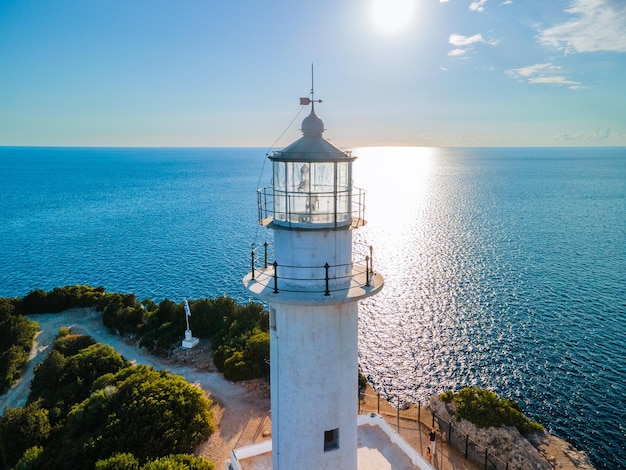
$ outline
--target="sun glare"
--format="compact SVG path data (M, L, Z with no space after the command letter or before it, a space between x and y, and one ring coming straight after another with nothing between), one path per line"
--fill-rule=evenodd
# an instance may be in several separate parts
M398 33L406 29L411 22L415 13L416 0L370 0L370 16L375 26L376 30L383 34L389 35Z
M429 193L438 149L427 147L360 147L352 150L352 154L357 157L353 170L355 186L363 188L368 191L367 202L367 210L369 215L390 226L408 220L406 216L415 212L425 203L427 194Z

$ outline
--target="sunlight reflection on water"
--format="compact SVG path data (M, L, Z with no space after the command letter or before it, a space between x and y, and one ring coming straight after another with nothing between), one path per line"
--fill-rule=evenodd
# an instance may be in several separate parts
M584 274L572 263L567 251L582 241L578 233L567 233L565 228L543 223L546 202L553 204L552 186L544 184L543 176L525 162L519 167L531 175L523 181L515 171L503 173L496 158L467 162L466 155L451 149L413 148L363 148L352 151L358 158L354 166L355 184L368 190L366 216L369 224L355 233L355 240L373 244L375 269L385 276L385 287L378 295L361 303L359 323L360 363L367 377L390 399L423 401L433 393L473 385L487 388L519 401L524 409L562 436L566 431L573 440L584 440L584 428L572 430L572 422L594 415L594 395L604 392L594 384L608 373L589 365L586 341L598 335L583 319L603 317L601 304L616 285L616 279L594 271L599 284L574 282ZM614 344L622 334L616 324L602 333ZM581 222L578 214L559 214L575 227ZM625 371L617 367L612 370L623 381ZM584 206L571 204L570 210L584 210ZM619 440L620 432L612 428L613 438ZM612 323L622 321L610 314Z

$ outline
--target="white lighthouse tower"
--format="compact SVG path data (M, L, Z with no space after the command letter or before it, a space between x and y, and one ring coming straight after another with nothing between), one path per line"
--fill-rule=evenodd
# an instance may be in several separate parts
M269 157L273 168L272 187L259 189L259 222L273 230L275 262L258 256L262 263L258 268L253 255L252 270L244 279L244 285L253 296L268 302L270 317L270 368L272 424L272 466L274 470L313 469L357 470L358 358L358 301L379 292L383 285L383 277L373 270L371 246L353 250L353 230L364 225L364 191L352 186L352 165L356 158L323 138L324 124L314 111L315 99L301 99L311 106L311 112L302 122L302 138Z

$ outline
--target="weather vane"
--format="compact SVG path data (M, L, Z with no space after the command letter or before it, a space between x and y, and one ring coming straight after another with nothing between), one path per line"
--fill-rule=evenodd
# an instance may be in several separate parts
M312 63L311 66L311 85L310 98L308 97L300 98L300 105L308 105L316 102L318 103L322 103L322 99L315 100L314 97L314 68Z

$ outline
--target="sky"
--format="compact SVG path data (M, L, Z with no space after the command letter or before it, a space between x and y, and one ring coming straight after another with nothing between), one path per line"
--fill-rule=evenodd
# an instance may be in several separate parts
M626 0L205 0L0 0L0 145L89 146L224 146L283 147L299 137L300 122L311 110L298 103L311 92L311 67L313 63L316 110L326 126L325 136L343 148L367 146L513 146L626 145Z

